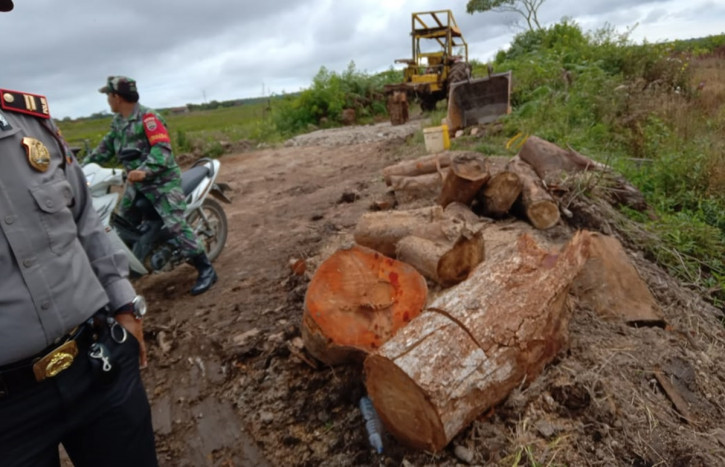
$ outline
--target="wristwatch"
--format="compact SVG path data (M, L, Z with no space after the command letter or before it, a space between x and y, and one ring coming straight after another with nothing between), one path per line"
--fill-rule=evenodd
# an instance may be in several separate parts
M116 311L115 314L119 314L132 313L135 318L139 320L143 318L147 311L147 304L145 298L141 295L137 295L131 302L123 306Z

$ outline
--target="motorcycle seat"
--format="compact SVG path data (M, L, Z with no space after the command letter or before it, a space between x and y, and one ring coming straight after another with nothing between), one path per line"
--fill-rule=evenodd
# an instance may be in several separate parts
M190 194L204 178L211 175L209 167L202 165L191 167L188 171L183 172L181 178L181 184L184 195Z

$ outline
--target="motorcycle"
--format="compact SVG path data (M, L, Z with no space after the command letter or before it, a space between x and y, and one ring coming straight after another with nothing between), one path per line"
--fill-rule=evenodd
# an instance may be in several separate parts
M161 218L149 200L143 195L137 196L131 210L139 223L123 218L115 210L126 181L125 171L118 168L105 168L95 163L83 164L83 169L91 194L93 204L113 243L123 250L128 258L132 275L140 276L155 272L170 271L186 261L175 242L174 236L167 231ZM222 206L216 199L228 203L232 203L225 193L231 188L226 184L216 182L221 163L217 160L204 158L199 160L188 170L182 173L181 182L187 205L185 216L188 223L200 240L210 261L215 261L224 247L228 233L228 222Z

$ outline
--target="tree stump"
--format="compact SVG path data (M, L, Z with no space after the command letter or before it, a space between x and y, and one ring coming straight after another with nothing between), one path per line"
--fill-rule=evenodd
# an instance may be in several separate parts
M528 235L521 235L514 249L487 260L465 281L443 292L422 314L366 359L364 364L367 390L387 430L405 445L436 452L444 448L456 434L487 409L504 400L512 390L524 382L531 383L567 343L570 312L565 305L569 286L585 262L590 234L578 232L559 254L542 250Z
M377 252L357 245L350 248L338 250L319 266L311 280L306 293L301 332L305 347L315 358L329 365L334 365L362 358L371 351L379 347L410 321L420 314L427 300L427 286L424 278L411 266L384 256Z

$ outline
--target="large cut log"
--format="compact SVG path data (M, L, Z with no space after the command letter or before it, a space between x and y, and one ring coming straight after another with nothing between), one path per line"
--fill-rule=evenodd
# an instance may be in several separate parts
M558 223L560 216L557 202L553 198L547 191L539 177L531 166L516 156L507 165L507 169L517 175L522 183L522 191L520 201L522 206L522 210L526 217L536 228L544 230L552 227Z
M512 390L523 382L530 383L567 343L570 311L565 305L569 286L586 260L589 233L578 232L559 254L542 250L528 235L521 235L514 248L482 263L467 280L445 291L417 318L402 329L376 352L369 355L364 364L367 390L386 428L400 441L410 446L431 451L442 450L457 433L487 409L504 400Z
M367 353L379 347L411 320L419 314L427 301L427 286L424 278L411 266L384 256L372 250L357 245L350 248L339 250L328 258L319 266L311 280L306 293L301 332L305 348L317 359L330 365L334 365L357 359L362 360Z
M485 252L482 228L477 231L464 229L458 238L451 242L438 242L414 236L405 237L398 242L396 252L396 259L411 265L424 276L445 287L454 285L466 279L473 269L485 259Z
M389 186L391 185L391 176L414 176L438 172L441 168L450 166L452 155L447 152L431 155L420 157L415 159L405 160L384 168L382 172L385 183Z
M620 242L616 238L599 234L593 234L588 261L575 281L573 290L581 306L592 309L605 319L621 319L630 324L636 325L665 326L665 320L653 296L628 257Z
M396 211L370 212L363 214L357 224L354 233L354 241L360 245L373 249L391 257L395 257L397 244L402 238L412 235L434 241L448 243L456 241L465 227L474 230L474 224L478 223L478 217L468 208L452 202L445 210L439 206L431 206L417 209Z
M396 200L400 204L408 204L417 201L430 200L430 204L434 203L440 193L443 186L443 180L450 169L444 168L439 172L414 176L405 176L395 175L390 177L390 185Z
M472 202L478 192L481 188L489 179L490 175L486 159L483 155L476 153L468 153L455 156L451 162L450 170L444 180L440 195L437 203L444 207L453 202L459 202L468 205Z
M539 177L547 182L553 180L563 172L575 172L598 169L605 169L604 165L578 153L572 149L566 150L554 144L535 136L529 136L521 148L518 155L521 159L531 165Z

